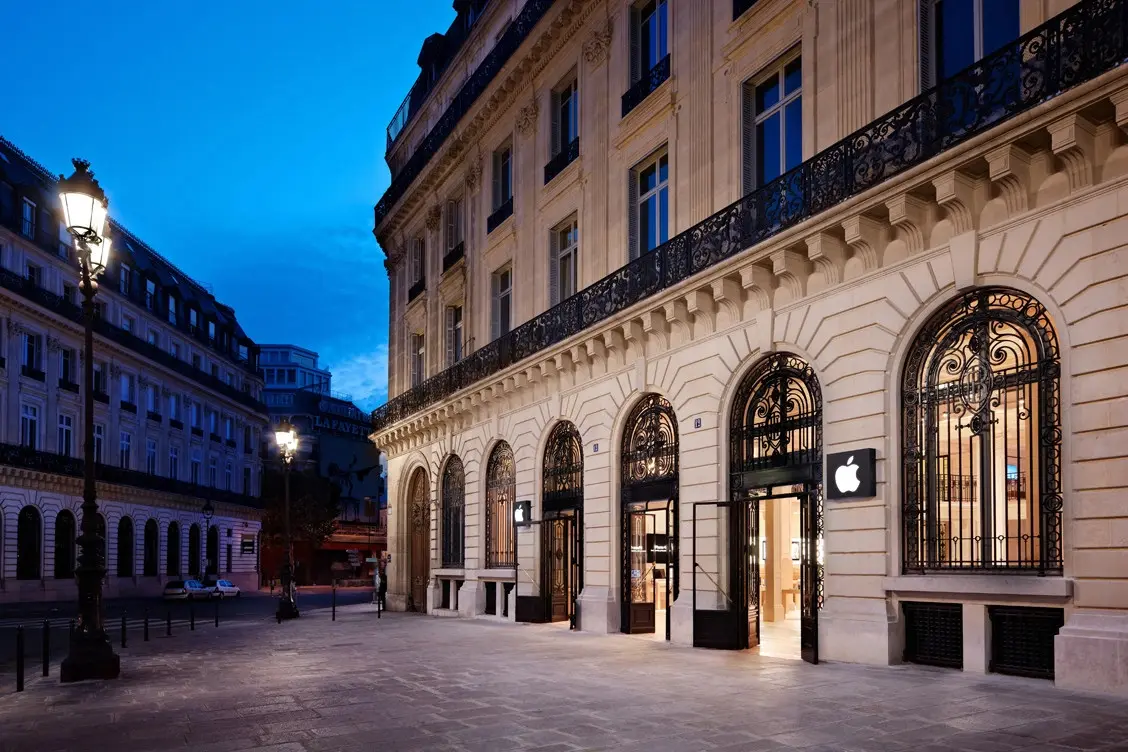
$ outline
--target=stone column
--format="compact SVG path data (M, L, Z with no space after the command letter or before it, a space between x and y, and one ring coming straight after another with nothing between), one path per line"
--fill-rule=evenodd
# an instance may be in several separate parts
M673 41L686 43L671 45L672 61L671 76L676 87L680 80L686 83L685 89L677 91L675 129L678 136L671 145L672 168L677 188L670 196L672 221L669 233L671 237L704 219L714 210L713 197L712 121L713 107L711 86L701 84L712 80L713 46L712 4L707 2L671 3Z

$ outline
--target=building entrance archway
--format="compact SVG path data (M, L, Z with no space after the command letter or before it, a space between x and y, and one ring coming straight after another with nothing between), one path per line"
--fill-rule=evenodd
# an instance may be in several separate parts
M671 639L670 607L679 594L678 549L678 519L679 447L676 417L670 403L658 394L647 394L633 409L627 421L621 449L621 631L630 634L657 633L659 623L663 623L665 640Z
M568 421L561 421L552 430L545 451L542 492L541 557L541 593L544 603L543 610L544 620L551 622L568 621L573 629L577 626L577 600L583 585L583 462L582 443L576 427Z
M414 472L409 488L408 508L409 530L409 545L408 549L409 567L409 582L407 610L425 613L427 589L430 578L430 504L428 496L428 480L424 468L419 468Z

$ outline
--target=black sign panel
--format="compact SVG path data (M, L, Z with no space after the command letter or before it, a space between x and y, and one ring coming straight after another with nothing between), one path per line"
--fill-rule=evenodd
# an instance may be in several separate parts
M828 454L826 458L826 486L828 499L843 499L868 498L876 496L876 450L872 448Z

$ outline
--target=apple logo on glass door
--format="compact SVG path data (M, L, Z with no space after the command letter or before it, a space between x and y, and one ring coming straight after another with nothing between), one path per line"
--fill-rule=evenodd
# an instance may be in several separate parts
M854 463L854 458L852 454L847 460L845 464L837 468L835 475L835 483L840 493L854 493L860 486L860 481L857 475L859 469L858 465Z

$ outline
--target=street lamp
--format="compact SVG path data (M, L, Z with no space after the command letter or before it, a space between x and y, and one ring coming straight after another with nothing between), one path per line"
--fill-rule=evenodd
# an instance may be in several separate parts
M202 515L205 523L204 528L204 548L203 546L205 566L203 570L203 576L205 577L209 574L208 567L211 563L209 558L208 549L210 538L210 521L214 515L215 509L211 501L207 499L201 510Z
M67 231L74 237L83 298L84 348L84 476L81 533L78 540L80 550L77 567L79 619L69 644L69 651L61 666L60 677L63 683L92 679L115 679L120 674L120 658L113 651L104 626L102 582L106 572L104 539L98 532L94 450L93 353L94 299L97 288L97 278L108 265L111 242L108 236L108 201L85 160L73 159L75 171L69 178L60 177L58 188Z
M285 553L281 575L281 594L276 616L279 623L284 619L298 618L299 614L293 595L292 544L290 522L290 472L292 463L298 447L298 439L296 431L287 421L283 421L275 432L275 440L282 460L284 476L284 505Z

